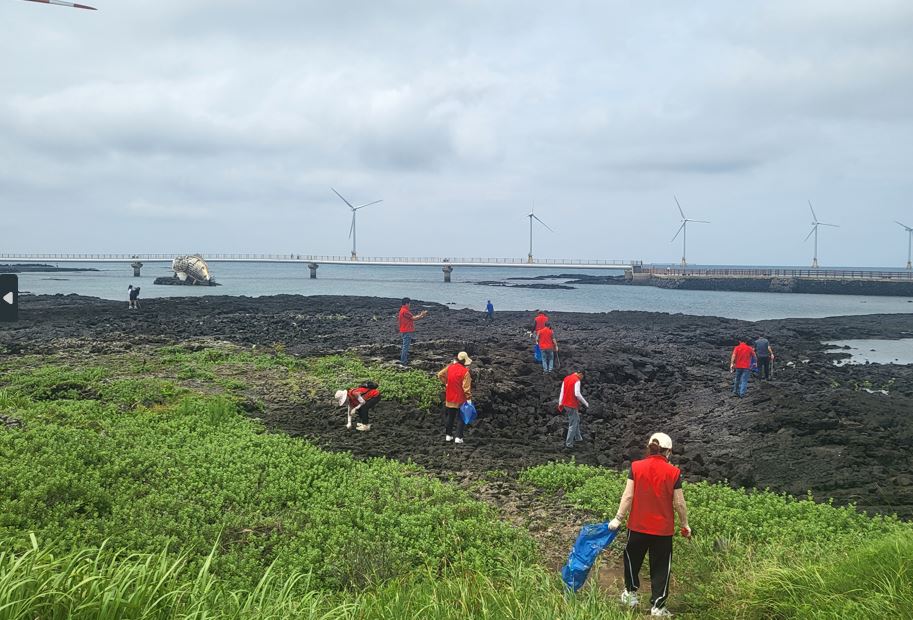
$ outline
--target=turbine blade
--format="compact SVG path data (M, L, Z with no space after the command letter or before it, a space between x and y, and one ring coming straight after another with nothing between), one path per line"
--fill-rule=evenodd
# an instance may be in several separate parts
M541 224L550 231L554 233L554 230L550 228L547 224L538 217L533 214L532 217L536 219Z
M817 217L812 206L812 204L809 199L808 201L808 205L809 203L810 210L813 216L813 221L814 223L818 223Z
M817 223L812 226L812 228L808 234L804 239L803 242L807 241L812 235L815 231L817 227Z
M895 220L895 224L896 223L901 226L908 231L908 232L913 231L913 228L910 227L900 222Z
M384 201L382 200L377 200L372 202L364 204L353 208L356 210L382 202Z
M710 221L696 220L687 220L691 222L704 223L711 223Z
M830 223L818 222L819 225L822 225L832 227L839 227L839 225L831 224Z
M683 220L687 219L678 200L676 196L674 194L674 199Z
M353 213L352 222L350 228L348 236L348 238L352 238L353 232L354 234L355 224L355 216L353 211Z
M92 10L98 10L94 7L60 0L27 0L27 1L64 6L81 9Z
M679 235L685 227L688 220L684 220L675 235L670 241L670 243L674 241Z
M331 186L331 190L342 200L348 205L350 209L355 209L351 203L347 200L337 191L333 188Z

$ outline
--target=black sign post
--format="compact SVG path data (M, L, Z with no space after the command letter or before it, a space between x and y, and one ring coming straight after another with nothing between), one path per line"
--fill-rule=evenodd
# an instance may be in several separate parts
M19 299L18 282L18 276L14 274L0 274L0 322L12 322L18 320L18 303Z

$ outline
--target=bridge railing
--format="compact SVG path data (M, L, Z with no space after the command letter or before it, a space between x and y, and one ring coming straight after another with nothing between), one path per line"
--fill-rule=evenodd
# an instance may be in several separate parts
M913 272L909 271L808 269L750 269L728 268L689 268L652 266L644 269L645 272L658 276L734 277L775 277L823 280L834 279L844 280L853 279L880 280L913 280Z

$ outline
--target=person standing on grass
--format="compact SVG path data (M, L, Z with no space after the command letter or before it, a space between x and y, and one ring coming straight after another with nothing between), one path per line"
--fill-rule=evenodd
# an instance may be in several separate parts
M754 346L758 367L759 377L769 381L770 377L771 364L775 358L773 350L768 339L762 335L755 339Z
M733 383L732 393L740 398L744 396L747 390L752 365L757 363L757 357L754 349L744 341L740 340L738 345L732 351L730 363L730 372L735 373Z
M664 433L654 433L649 440L645 458L633 462L616 515L609 524L610 529L617 530L627 515L628 538L623 555L625 589L621 595L621 603L632 608L638 605L639 573L645 556L648 552L651 583L651 616L668 617L672 615L666 608L669 589L673 543L675 528L674 514L678 514L681 535L690 539L691 529L688 523L687 507L682 488L681 470L668 462L672 452L672 439Z
M423 311L414 316L410 309L411 300L408 298L403 298L401 307L398 315L399 325L399 331L402 337L402 344L400 364L407 367L409 360L409 352L414 332L414 321L419 320L426 316L429 312Z
M437 373L437 377L445 384L445 442L453 441L457 444L462 444L465 425L460 410L461 406L467 402L471 402L471 378L469 370L472 361L466 352L460 352L452 363Z
M494 309L494 307L490 299L489 301L488 299L486 307L487 318L489 321L493 321Z
M547 319L539 330L536 335L536 341L540 348L541 352L541 361L543 369L545 373L551 373L554 368L555 355L558 349L558 344L553 332Z
M573 373L564 378L558 400L558 412L566 411L568 416L568 430L565 444L567 449L573 449L575 442L582 441L582 435L580 429L580 407L590 407L581 392L581 381L585 373L581 370Z

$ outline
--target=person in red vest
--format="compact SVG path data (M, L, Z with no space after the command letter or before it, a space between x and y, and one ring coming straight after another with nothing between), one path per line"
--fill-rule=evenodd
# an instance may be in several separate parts
M471 378L469 370L472 361L466 352L460 352L455 360L449 365L437 373L437 377L445 384L445 441L453 441L457 444L463 444L464 422L459 408L466 402L471 402Z
M752 365L757 365L757 359L755 349L741 339L738 344L732 351L730 363L730 373L735 372L732 393L741 398L746 393Z
M380 402L381 397L376 383L366 382L348 390L340 390L335 393L336 400L340 406L347 406L348 418L346 428L352 429L352 415L358 410L359 420L356 425L356 431L369 431L371 427L368 412Z
M536 315L534 319L534 323L533 334L538 334L539 330L541 330L549 320L549 318L544 312L540 310L536 310Z
M621 596L622 603L633 608L638 605L639 571L648 552L651 583L651 616L667 617L672 615L665 607L668 595L674 534L675 530L674 513L679 517L681 535L687 538L691 536L686 504L682 488L681 470L668 462L672 451L672 439L664 433L654 433L649 440L645 458L632 463L628 479L616 515L609 524L610 529L617 530L627 515L628 540L624 552L624 573L625 589Z
M550 325L549 321L546 320L542 328L536 333L536 341L540 348L541 352L541 362L545 373L551 373L554 368L555 354L558 349L558 344Z
M582 435L580 431L580 406L589 407L588 403L581 393L581 380L584 375L583 370L572 373L564 378L558 400L558 412L566 411L568 416L568 430L566 440L566 449L573 449L575 441L582 441Z
M399 331L402 336L402 345L400 362L402 366L407 366L409 362L409 351L413 335L415 330L414 325L414 321L419 320L427 315L428 311L423 311L415 315L412 314L410 308L411 300L408 298L403 298L401 307L398 314L399 326Z

